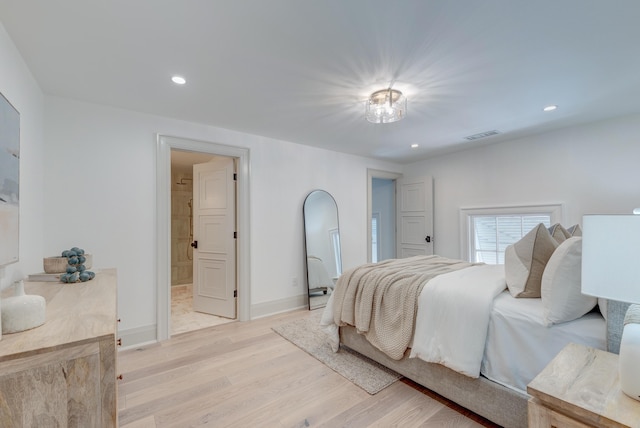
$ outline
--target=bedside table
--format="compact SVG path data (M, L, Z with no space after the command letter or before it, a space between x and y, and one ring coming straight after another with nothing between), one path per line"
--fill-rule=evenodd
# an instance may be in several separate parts
M530 428L569 427L629 427L640 428L640 402L625 395L620 389L618 377L618 355L572 343L564 348L527 387L527 391L531 397L528 404L528 423Z

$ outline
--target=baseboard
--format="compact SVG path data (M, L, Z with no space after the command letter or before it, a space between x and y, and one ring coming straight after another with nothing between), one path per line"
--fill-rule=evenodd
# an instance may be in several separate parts
M308 308L308 297L306 293L299 295L277 300L251 305L251 319L256 319L265 317L285 312L287 312L299 309Z
M295 310L308 308L308 297L306 293L299 295L277 300L251 305L251 319L256 319ZM122 341L122 345L118 348L122 350L157 342L157 328L155 324L154 325L144 326L126 330L119 330L118 336Z
M157 328L155 324L154 325L144 326L126 330L118 330L118 337L122 340L122 345L118 348L121 350L157 342Z

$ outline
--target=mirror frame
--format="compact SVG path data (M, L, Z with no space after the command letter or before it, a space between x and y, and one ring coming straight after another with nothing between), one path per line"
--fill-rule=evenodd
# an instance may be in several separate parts
M334 197L327 191L321 189L317 189L308 193L303 202L303 215L304 259L305 272L309 310L317 309L326 306L326 303L312 306L312 294L310 288L309 261L309 237L307 213L309 198L313 195L320 193L324 194L329 197L335 209L335 222L338 233L338 253L340 266L336 266L336 274L338 277L341 273L342 257L339 220L339 213L337 204ZM330 294L328 287L324 292L325 295Z

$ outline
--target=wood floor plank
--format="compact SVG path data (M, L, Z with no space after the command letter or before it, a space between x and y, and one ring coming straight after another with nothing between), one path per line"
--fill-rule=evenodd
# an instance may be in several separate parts
M129 423L125 425L120 425L120 428L157 428L156 426L155 419L153 415L151 415L133 422Z
M403 388L401 383L396 382L378 393L374 396L370 396L365 399L355 404L342 413L318 426L329 428L341 426L341 427L358 426L371 426L381 419L389 412L397 407L402 405L412 394L411 390L407 388Z
M394 427L401 427L422 426L437 413L441 411L444 407L442 404L434 400L425 400L423 395L416 391L415 394L398 406L388 411L385 415L373 423L371 427L381 428Z
M313 312L304 310L291 312L249 322L234 322L178 335L167 341L120 352L118 357L119 371L125 378L119 382L119 420L121 428L154 428L214 426L219 427L257 426L278 427L412 427L416 426L461 427L496 426L451 402L407 380L396 382L375 395L370 395L270 329L291 320L309 317Z
M284 392L293 388L298 388L303 384L314 381L323 370L317 367L307 371L302 375L295 376L287 373L283 373L276 379L260 379L254 384L233 386L225 391L224 395L203 396L188 403L188 412L176 413L173 408L156 414L156 421L163 427L171 427L200 426L215 422L215 426L227 426L235 424L236 419L243 417L247 412L256 407L260 407L273 400L277 400Z
M366 399L369 395L365 391L359 388L353 388L351 382L347 381L334 388L324 390L323 394L320 395L315 392L316 385L309 385L310 391L296 407L291 406L287 412L281 412L278 419L281 426L288 427L300 427L317 426L345 411L353 405L353 403Z
M160 387L173 384L174 380L190 376L199 376L208 377L213 375L233 372L236 367L244 368L252 366L258 361L268 360L291 352L291 350L284 349L277 344L267 344L257 343L257 344L243 348L221 355L213 355L205 359L207 364L192 364L190 360L174 361L175 366L171 369L164 365L165 370L161 372L165 376L133 376L133 381L127 376L120 389L125 395L131 395L149 388ZM195 361L203 361L201 358ZM153 366L147 370L153 370Z
M344 387L348 387L346 380L332 375L328 370L319 370L315 377L308 377L306 382L300 384L291 382L291 386L277 392L277 395L269 395L263 396L261 401L253 404L251 408L247 409L241 417L235 416L226 418L219 422L229 421L227 424L221 424L221 426L263 426L267 427L276 426L286 426L280 422L283 414L289 413L306 405L317 396L315 389L320 389L328 391ZM283 403L287 404L283 409Z
M277 397L283 391L291 388L292 383L296 381L307 382L314 377L316 372L326 370L324 366L318 366L310 363L306 353L293 352L288 355L286 360L277 357L277 364L273 364L269 361L259 363L246 369L254 373L249 376L240 376L241 368L228 373L228 378L232 380L231 384L220 390L198 397L177 412L172 408L164 408L156 414L158 423L162 426L183 426L198 425L200 421L214 419L218 420L217 424L226 417L239 417L245 409L254 407L266 399ZM301 379L291 375L291 373L305 373Z
M168 407L172 407L181 402L190 402L202 396L209 396L223 386L230 384L226 378L216 378L204 383L201 383L187 390L177 392L169 396L165 396L155 399L148 400L139 405L125 408L119 412L119 419L120 423L125 424L156 414Z

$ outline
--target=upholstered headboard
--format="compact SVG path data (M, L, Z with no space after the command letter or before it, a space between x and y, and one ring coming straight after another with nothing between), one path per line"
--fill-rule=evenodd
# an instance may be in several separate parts
M631 304L612 300L607 300L606 316L607 330L606 336L607 344L607 351L618 354L619 352L621 337L622 337L623 323L626 312L630 305Z

